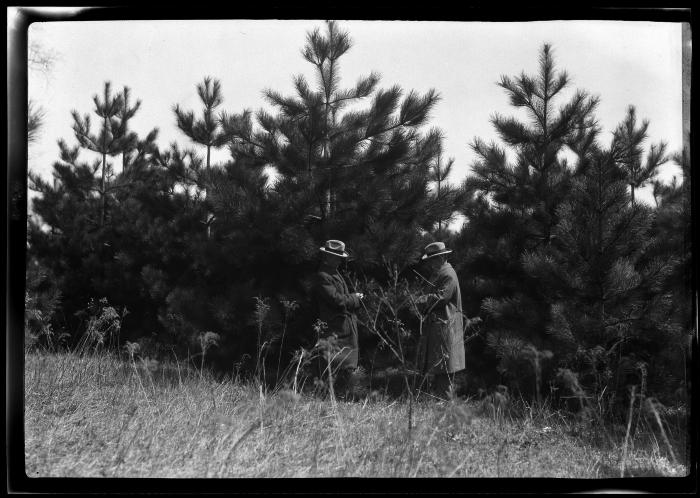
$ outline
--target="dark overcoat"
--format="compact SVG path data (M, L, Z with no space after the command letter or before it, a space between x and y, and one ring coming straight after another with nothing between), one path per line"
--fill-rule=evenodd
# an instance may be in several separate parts
M327 335L335 334L337 338L337 345L342 349L334 361L334 368L356 368L358 363L358 337L357 322L355 311L361 306L359 297L349 291L347 284L338 272L331 273L321 270L316 275L314 290L318 307L319 318L328 325Z
M429 303L431 311L424 322L422 334L419 343L418 366L424 374L453 373L465 368L465 359L464 336L461 294L458 279L455 271L451 265L446 261L430 279L435 286L435 294Z

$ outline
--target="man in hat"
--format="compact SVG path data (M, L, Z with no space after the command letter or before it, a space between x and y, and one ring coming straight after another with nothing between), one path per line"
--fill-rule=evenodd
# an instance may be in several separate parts
M460 286L455 270L447 260L447 255L453 251L446 249L444 242L433 242L425 247L421 260L431 286L430 294L422 299L428 312L428 316L424 323L423 332L419 344L418 366L424 376L431 378L432 390L442 398L447 397L454 379L454 374L465 368L464 334Z
M335 334L338 351L331 352L333 359L330 366L335 390L342 397L348 393L351 389L352 372L358 367L358 340L357 321L355 312L361 305L360 301L365 296L361 293L350 292L346 283L338 271L338 267L342 261L346 260L348 255L345 251L345 244L338 240L329 240L320 248L321 256L320 266L315 280L314 291L318 305L319 317L327 326L327 332L328 336Z

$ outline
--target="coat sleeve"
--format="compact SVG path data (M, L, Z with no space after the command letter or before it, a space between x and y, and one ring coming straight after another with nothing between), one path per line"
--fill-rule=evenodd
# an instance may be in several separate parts
M431 304L438 305L436 304L442 305L447 304L450 300L455 292L458 284L457 280L450 272L440 271L435 283L436 287L436 291L434 295L438 302L432 301Z
M331 279L323 275L319 275L317 290L319 296L327 304L331 307L340 310L346 309L349 310L353 310L360 307L360 302L358 297L353 294L346 294L339 291Z

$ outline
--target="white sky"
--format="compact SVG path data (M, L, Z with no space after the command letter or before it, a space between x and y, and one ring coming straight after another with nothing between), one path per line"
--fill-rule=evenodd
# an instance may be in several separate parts
M579 87L601 97L597 115L607 137L625 116L628 105L636 105L638 120L650 119L648 144L666 140L672 153L682 148L681 23L630 21L457 22L413 21L340 21L353 40L353 47L341 60L341 86L348 87L372 70L381 73L380 88L398 84L407 92L412 89L422 93L434 87L442 96L428 125L443 129L445 157L455 157L452 183L462 181L475 157L468 145L475 138L498 140L489 119L492 114L518 115L497 83L501 75L536 74L542 43L552 43L556 66L567 71L572 81L570 92ZM303 73L314 83L312 66L301 57L307 31L324 26L321 20L192 20L184 21L120 21L35 23L29 29L29 43L36 41L59 56L49 76L29 71L29 96L46 110L45 125L38 143L30 148L29 169L48 177L58 156L57 140L64 137L73 146L71 108L82 114L93 112L92 96L101 92L105 81L110 81L115 91L129 85L133 99L142 99L142 107L130 124L142 137L155 126L160 129L158 144L164 149L172 140L183 146L194 145L176 127L172 107L176 103L199 114L201 107L195 87L207 74L221 81L224 99L221 109L230 112L271 107L263 100L262 90L269 87L286 95L293 94L292 76ZM677 172L676 166L662 167L661 176L667 180ZM225 147L212 157L219 162L227 158Z

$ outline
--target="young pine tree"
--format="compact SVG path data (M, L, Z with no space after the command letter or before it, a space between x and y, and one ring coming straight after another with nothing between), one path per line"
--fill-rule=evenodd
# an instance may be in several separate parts
M126 127L122 125L119 119L124 103L124 95L120 94L112 95L110 82L105 82L102 101L97 94L93 98L95 105L94 111L100 119L98 135L91 133L91 123L89 113L81 117L77 111L72 111L74 122L73 129L76 137L81 146L101 155L101 175L98 193L101 199L100 220L100 226L104 225L106 210L108 180L113 173L112 165L107 160L108 156L114 156L123 152L132 141L132 136L126 133Z
M627 189L628 176L624 168L620 167L621 149L616 142L617 136L610 149L594 151L590 165L573 183L569 198L558 207L558 221L553 231L555 238L552 244L525 253L523 260L526 272L543 284L545 300L549 305L547 331L556 366L576 372L581 386L600 396L605 394L611 405L625 393L629 383L642 384L648 381L649 367L660 350L681 340L680 330L668 321L674 312L673 297L664 287L677 262L671 254L653 254L654 239L652 229L654 214L650 207L639 203L630 204Z
M33 172L29 172L29 188L38 193L32 200L32 214L28 220L28 253L34 257L56 277L59 289L64 296L63 307L69 323L73 313L85 305L90 298L94 297L103 275L103 263L108 257L107 229L100 224L101 200L95 193L101 191L99 172L102 163L98 158L91 164L85 161L78 161L80 146L70 148L63 140L59 141L60 160L53 165L53 180L48 181ZM76 324L68 323L69 327Z
M593 113L599 100L578 89L565 101L563 93L570 84L569 75L556 69L550 45L544 45L541 51L538 75L502 76L499 84L509 96L511 105L525 112L528 121L494 114L492 122L506 148L495 143L487 144L477 137L471 145L478 158L472 169L473 173L463 184L465 199L462 211L468 221L456 241L458 247L454 259L459 262L458 271L464 286L463 293L469 300L480 299L488 328L487 343L473 343L473 351L481 351L480 356L500 359L500 371L514 378L523 379L523 374L532 372L531 360L523 355L530 350L542 351L546 346L545 335L548 307L543 291L543 283L524 270L523 257L526 253L551 244L553 231L559 220L558 209L570 194L572 180L588 167L590 150L598 132ZM574 158L573 164L568 164L566 154ZM465 306L469 310L475 304L469 301Z
M665 184L656 179L653 183L653 191L655 202L654 218L652 226L652 232L655 242L649 253L649 257L671 257L676 263L665 285L665 292L670 292L673 296L673 309L668 318L668 325L674 325L683 331L685 342L674 348L670 340L655 359L654 376L658 382L660 388L667 396L678 389L684 393L690 386L688 382L690 375L686 370L690 365L690 340L694 326L692 311L692 232L690 174L690 163L688 150L672 155L672 159L680 168L681 180L674 176L671 182Z
M206 168L203 174L198 175L198 186L203 189L205 196L211 182L209 177L211 173L211 148L221 148L227 141L227 137L222 131L219 118L215 113L217 109L223 102L220 80L205 77L202 83L197 85L197 91L203 106L202 119L195 119L194 111L183 111L177 103L173 108L178 128L194 142L206 147ZM207 228L207 235L211 236L211 225L214 220L212 213L208 211L204 223Z
M140 244L146 211L134 208L137 217L125 216L137 203L134 197L144 184L150 173L148 168L157 152L154 142L158 132L154 129L143 141L126 129L117 117L124 100L123 95L112 96L109 84L105 84L104 100L95 97L97 112L102 119L99 135L91 134L89 114L82 118L74 110L74 132L79 144L71 148L64 140L59 140L60 160L53 165L53 178L50 182L33 173L29 173L29 184L39 195L32 200L33 215L29 222L28 233L29 253L54 274L64 298L63 314L70 323L76 311L84 307L89 299L106 297L113 303L138 308L140 291L138 278L140 261L148 251ZM132 170L115 174L107 157L121 152L129 134L129 141L136 144ZM81 159L85 151L102 155L92 162ZM147 193L153 201L158 198L158 192L152 190ZM68 324L70 330L76 330L73 322Z
M209 173L211 149L223 146L226 142L226 138L221 129L218 118L215 113L217 108L223 103L220 80L205 77L202 83L197 85L197 92L203 105L202 119L195 119L193 111L183 111L177 103L173 108L176 118L178 128L194 142L206 147L206 171Z
M366 266L382 267L382 257L404 263L419 252L422 242L419 236L421 229L432 229L440 219L448 219L455 206L435 209L436 201L429 193L430 169L439 151L441 136L436 129L423 134L420 130L439 98L434 89L421 96L412 90L406 94L397 86L378 90L379 74L373 73L361 78L350 88L341 87L340 70L342 57L352 46L350 38L334 21L326 23L324 33L317 29L309 33L302 55L312 66L317 80L312 85L301 75L294 79L296 96L284 96L273 90L266 91L267 100L277 111L273 114L261 110L255 116L258 126L255 130L252 112L223 116L222 123L237 157L248 157L253 165L269 165L278 173L271 193L281 209L279 226L286 231L288 239L298 241L298 247L315 248L314 252L297 254L302 259L314 258L318 245L324 238L342 238L354 251L358 262Z
M630 189L631 202L635 203L635 191L654 181L659 167L668 160L666 156L666 144L662 142L651 146L645 161L643 161L644 143L648 137L647 132L649 124L648 120L644 120L641 125L637 128L636 111L634 106L629 106L626 118L617 128L614 133L614 145L619 149L617 153L619 164L625 173Z

